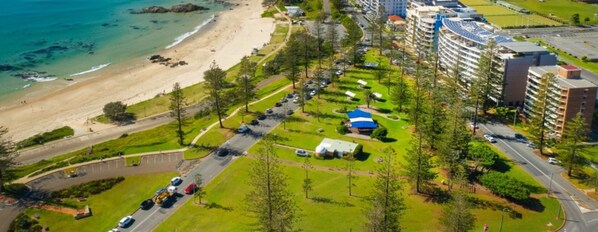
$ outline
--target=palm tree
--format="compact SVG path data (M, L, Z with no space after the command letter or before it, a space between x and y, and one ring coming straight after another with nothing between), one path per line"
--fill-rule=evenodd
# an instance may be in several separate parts
M372 90L367 89L366 90L365 89L363 93L364 95L364 100L365 100L367 104L367 108L369 109L370 108L370 104L373 99L374 101L373 95L371 91Z

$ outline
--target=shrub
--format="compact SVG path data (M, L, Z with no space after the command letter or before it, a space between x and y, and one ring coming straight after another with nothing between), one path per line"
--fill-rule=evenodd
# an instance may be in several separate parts
M492 172L482 175L479 179L481 184L486 187L495 194L503 197L519 201L525 200L529 198L530 192L528 188L526 188L524 183L505 174L497 172Z
M381 140L385 139L388 133L387 129L383 127L379 127L375 129L370 136L372 138L376 139Z
M22 213L10 224L8 232L9 231L30 231L34 232L41 231L41 227L37 226L38 222L37 220L32 219L28 216Z
M17 147L22 148L28 147L41 144L52 141L64 138L65 137L74 135L74 131L71 127L65 126L51 131L40 134L35 135L31 137L21 141L16 144Z
M363 151L363 146L364 145L358 144L353 155L356 156L362 153Z
M99 180L93 181L78 185L62 190L50 193L53 198L57 198L80 197L87 197L90 195L98 194L102 192L110 189L117 184L124 180L124 177L121 176L119 177Z
M348 130L347 126L343 125L339 126L338 126L336 130L339 133L344 135L345 134L349 133L349 128Z

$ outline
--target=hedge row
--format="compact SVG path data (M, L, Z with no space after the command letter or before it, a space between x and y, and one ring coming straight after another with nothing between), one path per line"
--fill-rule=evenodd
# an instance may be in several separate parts
M524 183L505 174L498 172L491 172L481 176L479 179L480 183L486 187L495 194L503 197L519 201L525 200L529 198L530 192L528 188L526 188Z

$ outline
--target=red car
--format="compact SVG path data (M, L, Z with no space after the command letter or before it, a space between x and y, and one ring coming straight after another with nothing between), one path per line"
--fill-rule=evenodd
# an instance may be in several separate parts
M194 183L190 183L192 184L189 184L185 190L184 189L185 194L193 194L197 189L198 188L196 184Z

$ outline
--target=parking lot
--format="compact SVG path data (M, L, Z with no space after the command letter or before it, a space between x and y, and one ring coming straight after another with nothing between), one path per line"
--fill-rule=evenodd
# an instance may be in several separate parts
M95 180L120 176L125 176L149 173L172 171L176 170L183 163L183 156L182 152L177 152L173 153L159 153L142 157L138 166L126 166L124 158L104 161L97 163L89 164L75 168L76 177L69 177L65 171L58 171L32 181L27 184L35 190L42 192L53 191L66 188L75 185Z

